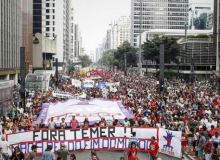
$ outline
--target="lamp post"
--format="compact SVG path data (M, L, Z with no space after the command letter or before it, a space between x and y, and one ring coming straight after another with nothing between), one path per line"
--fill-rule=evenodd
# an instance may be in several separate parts
M179 71L180 73L180 68L181 56L179 55L180 56L176 56L177 60L177 64L178 68L177 67L178 71L178 73L177 76L179 80L180 75Z
M141 61L141 54L142 50L141 45L141 40L142 26L142 8L143 0L140 0L140 20L139 35L139 62L138 67L139 75L138 73L139 77L138 75L139 80L139 84L140 86L141 74L141 70L142 66Z
M126 51L124 55L125 67L125 72L124 73L126 77L127 75L127 55Z

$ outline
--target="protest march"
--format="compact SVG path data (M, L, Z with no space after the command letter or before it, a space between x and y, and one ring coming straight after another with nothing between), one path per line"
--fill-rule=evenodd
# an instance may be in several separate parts
M69 75L70 79L62 79L64 73L60 73L58 86L55 85L54 77L51 74L49 91L45 91L40 88L35 90L33 94L27 93L26 98L25 106L19 98L19 84L15 85L13 89L14 98L12 105L12 112L0 119L0 131L8 144L12 150L8 149L3 152L11 156L13 150L19 147L20 151L25 155L32 151L32 146L37 146L36 152L42 155L48 146L52 146L51 151L55 153L65 144L66 150L70 152L89 150L129 151L131 146L130 139L134 132L138 139L138 143L137 147L140 152L152 153L152 144L158 143L158 152L174 157L181 158L185 152L192 152L196 155L200 151L204 151L200 145L205 145L208 141L207 137L211 134L211 139L219 134L220 130L219 115L220 98L218 92L214 89L208 81L197 81L193 83L176 78L168 79L164 79L164 84L165 88L162 97L159 91L158 79L153 76L142 77L140 83L135 75L130 73L126 76L121 71L113 72L109 68L100 66L99 68L93 67L93 69L83 69L75 72ZM205 142L200 140L205 136Z

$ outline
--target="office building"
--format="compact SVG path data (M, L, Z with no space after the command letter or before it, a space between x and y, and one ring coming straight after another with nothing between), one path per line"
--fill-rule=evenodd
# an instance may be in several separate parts
M121 16L117 22L117 47L118 47L125 41L126 41L130 42L131 40L131 17Z
M14 84L18 83L18 74L20 71L20 48L22 45L22 1L20 0L0 0L0 7L1 12L0 19L0 80L14 80Z
M220 8L220 4L219 0L215 0L214 3L214 20L213 35L214 49L214 53L216 56L216 71L219 71L219 60L220 50L219 52L220 40L219 32L220 24L220 19L219 14L220 16L220 11L219 6Z
M137 46L137 36L139 35L140 31L140 20L141 14L142 16L142 29L141 33L149 29L184 29L184 23L185 25L186 18L188 15L188 9L189 1L187 0L171 0L167 1L155 0L141 0L142 3L140 3L140 0L132 0L131 3L131 43L135 46ZM141 6L140 4L142 4L142 8ZM142 14L141 13L141 9L142 10Z
M31 70L33 63L33 38L32 34L33 28L33 1L31 0L22 0L22 46L26 47L25 48L25 57L26 71L26 75L29 71L30 68Z
M74 26L74 57L78 57L80 54L81 43L80 45L81 42L81 34L79 30L79 27L76 23Z
M59 64L59 69L65 68L66 63L69 58L70 50L70 31L71 9L71 0L33 0L33 36L37 33L41 33L49 39L52 40L56 38L57 37L57 49L57 54L54 58L58 58Z
M70 57L68 58L72 59L74 56L74 43L75 45L74 39L75 35L73 34L75 34L74 29L74 10L75 9L71 8L71 15L70 26L71 24L70 29Z
M57 53L57 39L50 40L46 37L40 33L36 33L33 38L33 60L34 58L33 65L33 69L36 70L42 69L46 68L52 70L53 66L53 58Z
M208 30L212 29L211 22L213 14L212 15L213 11L214 4L213 6L214 1L212 0L209 1L205 0L191 0L189 6L189 19L188 26L189 24L189 29L196 30Z

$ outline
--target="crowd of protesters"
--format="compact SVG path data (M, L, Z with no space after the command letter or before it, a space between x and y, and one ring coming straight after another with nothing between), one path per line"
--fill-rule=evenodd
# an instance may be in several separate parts
M52 92L56 90L68 92L72 95L84 93L87 99L98 98L105 98L113 100L120 100L126 108L135 115L135 118L126 117L123 123L122 123L113 117L111 118L100 117L100 121L94 124L94 126L119 126L142 127L156 127L163 128L175 131L182 131L182 153L185 154L187 147L189 152L194 152L199 158L212 159L214 160L219 158L220 138L219 134L220 130L220 111L219 107L220 103L220 97L217 90L207 81L196 81L193 83L176 78L168 79L164 79L163 91L161 95L158 79L152 76L143 77L139 83L137 76L130 73L126 76L120 72L116 74L104 68L104 72L110 72L112 76L106 77L104 75L98 75L102 78L96 81L102 80L104 82L120 82L120 86L116 86L118 92L108 92L107 95L103 95L102 91L95 87L88 90L73 86L71 80L72 78L82 80L87 77L78 72L68 75L70 78L66 78L62 78L63 74L59 75L58 87L55 84L55 78L51 76L50 87L46 93L43 89L36 89L26 94L26 107L25 109L19 96L19 85L14 86L12 109L10 113L0 118L0 130L1 134L8 134L15 133L42 128L51 128L49 129L59 128L63 129L70 128L82 128L91 126L89 121L89 117L85 119L84 123L80 126L77 120L77 117L73 116L71 122L67 124L63 118L59 125L57 125L52 118L50 123L46 126L43 120L38 124L32 125L40 113L43 103L53 103L68 100L61 98L54 98ZM7 153L3 148L2 153Z

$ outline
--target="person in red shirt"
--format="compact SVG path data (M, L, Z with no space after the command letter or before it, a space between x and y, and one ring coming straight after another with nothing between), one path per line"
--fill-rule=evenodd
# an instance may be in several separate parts
M72 129L76 129L78 124L78 120L75 119L75 116L72 116L72 119L70 123L71 123L71 127Z
M181 139L182 153L182 159L184 154L185 154L185 150L188 142L188 137L186 133L185 134L185 130L183 130L182 133Z
M158 142L155 141L155 137L153 137L155 136L151 137L151 142L149 146L149 151L150 159L152 160L156 160L158 156L159 148Z
M215 129L215 126L213 125L211 125L211 128L208 132L208 134L212 134L210 135L214 136L216 131Z
M139 160L139 157L138 152L139 152L137 148L136 149L136 145L135 142L132 142L131 144L131 148L128 150L127 155L127 159L130 160Z

